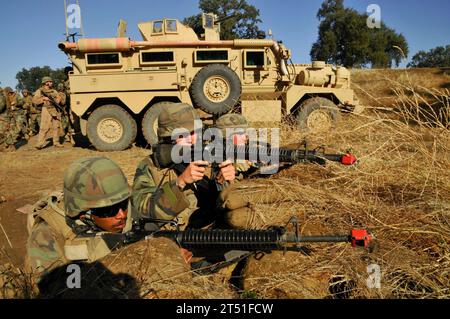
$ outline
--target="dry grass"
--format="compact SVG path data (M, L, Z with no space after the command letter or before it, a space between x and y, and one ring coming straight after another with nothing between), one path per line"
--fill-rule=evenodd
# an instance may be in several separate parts
M246 288L263 297L324 298L331 296L357 298L450 298L450 172L449 91L420 87L420 92L413 86L390 80L395 97L392 113L373 108L371 112L362 116L354 116L331 134L319 136L302 136L292 127L283 127L283 140L286 145L297 142L304 137L313 145L328 145L331 151L345 151L351 146L359 158L358 164L352 168L329 164L325 167L300 165L269 179L270 190L277 190L281 195L280 200L269 205L261 202L256 205L261 219L253 226L280 224L287 221L292 214L300 218L303 234L344 233L354 227L364 226L372 230L377 238L379 246L378 252L370 254L360 250L354 250L342 244L310 246L314 251L306 255L288 253L285 257L289 262L277 265L279 270L270 266L281 258L280 254L268 255L267 269L271 269L270 275L255 264L249 271ZM370 264L377 264L382 269L381 289L368 289L366 282L368 275L366 267ZM261 272L266 273L261 279Z
M416 92L422 93L421 88L448 89L450 89L450 68L420 68L422 69L394 70L379 69L369 70L362 70L356 69L352 70L352 86L364 105L380 108L390 108L395 105L397 96L392 89L394 81L396 85L406 85L415 89Z

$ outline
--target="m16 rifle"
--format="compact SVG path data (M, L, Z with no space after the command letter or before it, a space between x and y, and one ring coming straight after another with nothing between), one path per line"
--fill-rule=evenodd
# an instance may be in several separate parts
M75 141L74 140L73 135L75 135L75 129L72 122L71 121L69 110L64 108L57 103L53 97L49 95L42 91L41 90L41 94L45 97L47 97L52 105L60 112L61 116L65 117L67 118L68 130L69 132L67 133L70 139L70 142L74 145L75 145Z
M49 95L42 90L40 90L41 94L45 97L49 99L50 103L62 114L66 113L65 112L65 111L55 100L51 95Z
M141 219L134 221L132 230L123 234L106 234L102 237L108 245L117 248L151 238L163 237L175 241L179 247L191 251L195 257L225 256L225 264L234 263L252 255L256 256L274 251L305 251L299 244L310 243L337 243L342 242L349 243L354 247L366 247L371 251L374 246L374 236L368 231L364 229L353 229L350 234L340 235L304 236L299 234L299 226L296 217L292 217L286 227L271 227L266 230L243 230L223 229L201 230L191 229L180 231L176 222L156 219ZM171 224L175 230L158 230L156 225ZM293 225L294 231L286 231L289 224Z
M160 167L167 168L180 163L179 159L186 164L193 161L202 160L208 161L212 165L223 163L226 159L241 160L247 160L251 162L268 164L269 159L276 159L278 163L295 164L309 162L325 165L326 161L330 161L337 162L343 165L350 166L356 163L357 159L352 153L342 154L326 154L323 147L312 150L308 150L305 144L304 148L297 149L277 148L273 148L267 143L260 144L252 143L248 143L244 145L226 145L214 143L200 145L183 146L168 144L160 144L153 146L155 163ZM177 160L173 159L177 156Z

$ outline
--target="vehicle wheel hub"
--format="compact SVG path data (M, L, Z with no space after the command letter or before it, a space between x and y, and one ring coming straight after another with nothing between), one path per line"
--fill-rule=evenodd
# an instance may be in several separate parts
M124 130L122 125L118 120L111 118L106 118L108 119L104 119L98 124L97 129L98 136L104 141L108 143L115 143L119 141L123 135Z
M213 76L206 81L204 85L204 93L207 98L212 101L216 103L220 103L224 101L229 97L230 93L230 86L228 82L223 78L219 76Z
M323 110L319 109L312 112L308 117L307 122L307 126L310 131L315 132L321 132L330 130L332 127L332 119L330 114L325 110Z

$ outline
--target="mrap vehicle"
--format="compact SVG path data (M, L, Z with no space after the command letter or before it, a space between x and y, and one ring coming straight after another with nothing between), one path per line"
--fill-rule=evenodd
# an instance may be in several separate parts
M69 73L71 109L82 134L88 137L95 148L101 151L118 151L127 149L135 140L140 129L149 145L157 144L156 128L158 116L162 109L168 107L176 101L191 104L202 114L217 116L229 112L238 105L243 115L251 122L281 121L285 116L294 115L300 128L313 131L332 128L343 111L356 113L363 110L350 86L350 71L343 67L330 65L320 61L300 65L291 63L291 51L280 42L270 39L246 39L220 40L220 24L214 14L203 14L204 34L199 37L192 28L186 26L176 19L163 19L138 24L143 41L134 41L125 36L124 29L120 27L116 38L82 38L75 42L63 42L58 46L68 56L73 66L73 72Z

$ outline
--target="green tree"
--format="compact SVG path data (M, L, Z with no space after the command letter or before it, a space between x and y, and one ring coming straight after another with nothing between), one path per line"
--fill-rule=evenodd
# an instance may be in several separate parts
M201 12L208 13L213 13L217 15L219 20L229 17L232 17L221 22L221 39L227 40L239 38L248 39L253 38L257 38L262 32L257 25L263 21L259 18L260 12L255 6L251 5L245 0L199 0L199 8ZM202 25L202 14L198 14L193 16L188 17L183 20L183 24L191 27L199 35L203 34L204 32Z
M400 51L393 46L399 46L407 56L408 52L408 45L403 35L397 33L382 22L380 28L370 29L367 25L368 15L359 13L353 9L344 7L344 0L325 0L317 14L320 23L318 40L313 44L310 55L313 60L321 60L350 67L363 67L370 66L376 68L386 68L391 67L394 63L398 66L402 59L402 55Z
M418 68L423 67L450 67L450 45L444 46L439 46L428 51L428 52L424 51L420 51L413 56L411 61L407 67L414 67Z
M381 23L381 29L370 29L369 36L370 40L369 45L369 52L367 58L367 62L370 63L373 68L391 68L394 62L397 67L401 63L403 56L402 52L394 47L399 47L407 57L408 53L408 45L406 39L402 34L398 34L392 29L388 27L383 23Z
M29 69L24 68L16 74L16 78L18 82L16 89L20 91L26 88L31 92L35 92L41 85L41 81L44 76L50 76L54 81L55 86L61 82L65 79L64 69L53 69L48 66L42 67L33 67Z

